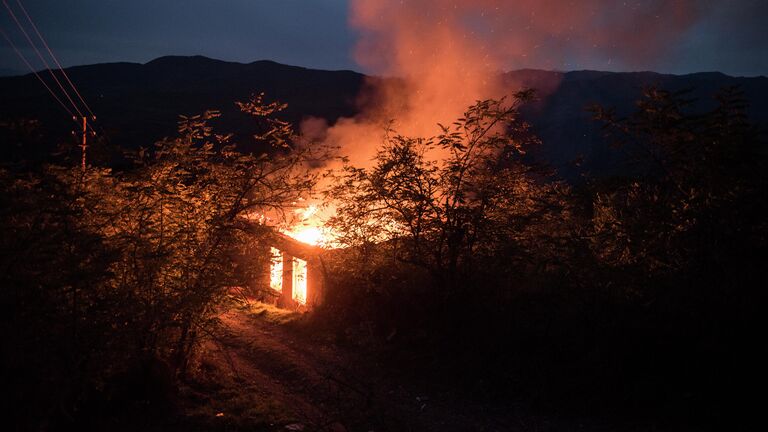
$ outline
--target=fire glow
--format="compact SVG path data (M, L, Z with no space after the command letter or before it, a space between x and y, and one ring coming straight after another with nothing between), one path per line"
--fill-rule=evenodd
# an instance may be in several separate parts
M309 245L326 247L333 244L334 234L327 228L322 225L322 219L319 214L319 207L316 205L309 205L308 207L296 210L295 212L299 220L293 226L288 229L283 230L283 233L296 240Z
M312 226L308 226L306 227L302 227L296 228L290 231L286 232L287 235L299 241L310 245L317 246L324 243L324 235L320 227Z
M360 112L357 116L339 119L331 125L324 119L309 117L301 123L302 134L339 147L341 154L357 167L367 167L375 154L378 146L365 143L381 143L384 126L391 125L400 135L429 137L436 133L438 123L446 124L462 116L467 107L479 100L509 96L527 83L511 82L511 78L500 71L521 68L571 69L579 67L582 58L603 58L608 69L621 65L635 67L661 57L672 41L682 36L697 20L701 13L701 0L649 0L642 9L634 3L609 0L554 0L550 1L530 0L460 0L449 2L438 0L413 0L397 2L389 0L350 0L350 25L358 33L353 57L361 68L372 75L399 78L398 80L370 79L358 100ZM537 88L542 99L557 88L558 82L551 82L544 88Z
M290 257L291 275L291 288L292 286L291 298L299 304L305 305L307 301L307 290L308 266L306 261L295 257ZM285 267L286 263L284 261L286 257L281 251L273 247L271 248L270 271L270 287L276 291L282 293L285 274Z
M270 263L270 287L274 290L279 292L283 291L282 290L283 264L282 255L280 251L272 246L271 250Z
M512 68L537 67L559 69L576 67L581 56L599 54L617 64L631 65L657 55L670 40L680 35L695 22L698 14L697 0L683 0L672 3L661 0L652 0L644 11L608 0L555 0L551 2L488 0L444 2L437 0L414 0L406 2L394 2L387 0L350 0L350 25L359 33L353 57L365 72L398 79L369 79L358 99L360 112L354 117L340 118L330 126L326 119L309 117L301 122L301 135L311 141L323 142L339 149L340 159L328 162L322 168L331 171L343 169L343 161L356 168L369 168L390 126L398 134L415 137L429 137L438 133L438 125L461 118L467 108L479 100L508 97L525 85L509 81L501 71ZM296 210L280 232L306 245L336 248L338 238L325 227L317 205L307 205ZM293 281L293 300L306 301L307 265L296 259L272 267L273 287ZM440 148L426 156L436 162L441 159ZM386 234L396 234L400 227L394 226L383 227ZM331 211L333 203L323 203L323 212ZM545 91L553 91L558 83L550 83ZM643 28L645 37L637 38L638 28Z
M304 305L307 301L307 262L297 258L292 258L292 264L293 268L292 275L292 298L298 303Z
M297 304L303 306L307 305L308 297L310 266L307 260L293 256L290 247L288 253L272 246L270 250L271 257L270 262L270 287L281 294L281 298L293 300ZM291 226L279 230L285 235L299 242L309 246L328 246L331 242L331 236L329 230L323 227L321 219L318 215L318 208L315 204L295 210L295 217ZM317 287L317 281L313 285Z

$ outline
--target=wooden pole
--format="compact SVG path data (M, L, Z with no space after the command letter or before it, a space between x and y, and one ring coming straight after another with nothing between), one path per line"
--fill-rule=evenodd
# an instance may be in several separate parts
M82 151L81 168L84 173L86 169L86 160L87 138L87 119L84 115L82 118L82 142L81 147Z

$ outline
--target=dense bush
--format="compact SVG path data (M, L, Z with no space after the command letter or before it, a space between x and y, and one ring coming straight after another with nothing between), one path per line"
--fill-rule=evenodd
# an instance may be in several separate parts
M385 348L394 367L407 366L418 378L459 385L476 397L518 397L550 407L570 407L580 414L706 421L726 419L725 413L746 407L746 383L759 372L756 344L767 276L759 261L766 251L766 151L758 131L746 122L745 105L737 91L728 88L718 97L719 107L710 113L690 113L685 96L650 88L639 102L636 115L618 120L609 109L595 110L612 141L629 155L625 177L589 178L571 188L535 169L522 154L533 142L517 116L518 99L510 105L497 101L482 102L434 139L393 136L379 152L372 168L350 167L334 192L341 202L334 224L352 248L334 255L335 271L325 309L327 320L346 330L350 341ZM487 127L498 123L507 125L502 130ZM438 159L425 156L437 148Z
M151 151L143 150L129 157L134 165L121 173L93 166L84 171L50 164L35 170L0 170L0 260L2 363L6 399L2 406L20 409L11 413L21 427L38 428L82 422L82 418L109 414L110 402L124 414L137 407L162 408L171 402L175 379L183 376L200 340L215 334L220 310L240 298L236 287L247 287L262 255L249 253L266 230L253 215L277 214L294 205L313 186L315 178L301 166L310 148L293 151L287 145L293 137L284 122L271 123L262 139L274 146L271 156L238 154L227 136L215 135L208 123L219 115L214 111L198 116L181 118L178 138L159 141ZM263 118L281 109L281 105L264 105L259 97L240 105L246 111Z
M594 177L570 186L530 160L525 150L539 144L517 111L533 95L523 91L510 101L479 101L461 118L431 138L401 136L392 130L371 167L347 167L328 194L339 210L329 223L346 247L323 255L328 294L313 323L330 326L344 342L364 345L383 354L389 365L416 379L476 398L503 401L518 398L551 409L569 408L576 414L698 421L745 419L726 415L749 406L747 389L762 367L759 351L767 274L761 262L766 253L767 155L761 135L746 120L743 101L735 89L724 90L714 111L692 114L684 95L649 89L630 118L617 119L610 110L595 110L609 137L634 163L624 176ZM264 214L283 214L311 190L318 178L306 170L317 163L312 147L296 146L288 123L267 120L260 140L274 147L267 157L237 153L227 137L214 134L209 124L219 114L211 112L181 119L178 136L126 157L131 166L119 171L91 166L85 172L60 164L0 169L0 334L4 339L0 361L7 400L0 401L17 428L46 429L62 425L84 426L95 413L144 413L169 407L176 379L183 378L202 338L217 334L217 313L240 298L237 288L249 285L265 254L258 254ZM256 98L239 107L263 120L284 107Z

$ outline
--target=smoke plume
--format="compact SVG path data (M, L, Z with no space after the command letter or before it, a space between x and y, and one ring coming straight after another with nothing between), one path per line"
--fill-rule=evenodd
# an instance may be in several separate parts
M303 132L341 147L343 152L355 165L366 166L382 140L385 125L392 119L394 129L405 135L430 136L435 134L437 122L449 123L459 117L469 105L480 99L509 95L518 89L515 84L502 80L502 70L531 67L556 70L573 69L584 58L604 58L607 66L631 69L654 64L653 60L661 58L669 41L679 36L695 22L702 8L701 0L640 0L630 1L600 0L351 0L350 23L359 36L354 58L368 74L389 78L372 78L360 99L362 113L357 118L341 119L330 129L316 119L308 119L302 126Z

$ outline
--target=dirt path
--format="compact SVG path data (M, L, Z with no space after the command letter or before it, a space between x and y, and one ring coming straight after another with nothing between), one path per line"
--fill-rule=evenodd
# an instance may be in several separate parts
M480 406L439 394L427 394L401 382L383 370L375 358L341 348L328 341L310 336L285 323L292 318L270 307L258 306L230 311L220 317L231 333L210 347L201 367L216 375L206 392L208 396L198 394L198 403L208 411L197 414L212 416L221 422L221 430L308 431L498 431L585 430L580 428L561 428L546 421L518 414L514 407L496 408Z
M292 420L296 430L302 426L308 430L342 430L344 422L350 422L359 413L366 411L370 403L370 384L356 376L351 359L327 344L318 341L304 340L298 341L295 335L283 325L270 321L265 317L232 310L221 318L234 334L226 342L230 359L243 382L251 384L264 400L270 400L279 407L286 420Z

